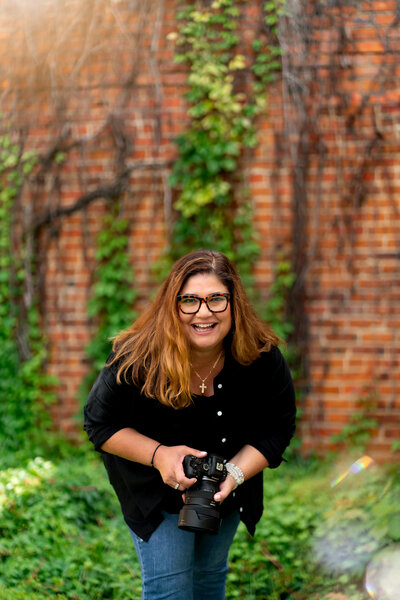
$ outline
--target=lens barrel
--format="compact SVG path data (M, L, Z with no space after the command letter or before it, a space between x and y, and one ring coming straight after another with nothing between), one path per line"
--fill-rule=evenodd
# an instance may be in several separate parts
M214 500L214 495L218 492L220 482L224 480L227 474L224 459L218 455L210 454L205 458L198 458L192 455L185 456L183 462L183 467L186 475L189 479L195 477L198 481L185 493L185 503L179 514L178 527L187 531L207 533L215 535L219 532L221 521L219 503Z
M219 504L214 501L213 497L218 488L218 484L209 480L203 479L186 492L185 503L179 514L178 527L187 531L208 533L214 535L219 533L221 521L219 508Z

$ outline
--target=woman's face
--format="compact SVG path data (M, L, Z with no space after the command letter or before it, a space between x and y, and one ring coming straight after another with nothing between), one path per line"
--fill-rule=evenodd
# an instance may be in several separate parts
M198 312L194 314L184 314L178 307L178 312L182 325L184 333L189 343L193 350L202 351L218 350L222 349L223 341L231 329L232 321L230 302L225 311L216 313L210 311L206 303L203 301ZM227 293L229 290L219 279L216 275L208 273L199 273L189 278L181 290L179 295L193 295L203 298L215 293Z

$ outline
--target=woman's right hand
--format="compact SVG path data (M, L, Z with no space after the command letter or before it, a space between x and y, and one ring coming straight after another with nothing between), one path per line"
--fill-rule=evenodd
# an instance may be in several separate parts
M186 455L193 455L199 458L205 457L207 452L194 449L187 446L167 446L161 445L157 451L153 463L154 467L158 469L165 484L177 490L183 491L189 488L197 481L196 478L187 478L184 472L183 465L183 460Z

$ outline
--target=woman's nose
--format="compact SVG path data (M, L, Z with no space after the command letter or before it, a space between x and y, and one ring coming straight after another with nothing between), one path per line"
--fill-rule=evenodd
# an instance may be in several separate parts
M208 307L207 303L203 300L197 314L199 315L209 316L212 312Z

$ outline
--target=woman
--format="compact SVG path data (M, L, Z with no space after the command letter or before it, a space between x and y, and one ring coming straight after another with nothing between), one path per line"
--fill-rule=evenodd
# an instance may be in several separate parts
M222 253L198 249L176 262L153 302L128 331L122 333L115 339L111 356L94 385L85 408L85 429L96 450L101 452L111 482L119 499L125 520L129 527L141 567L143 600L222 600L225 596L228 551L241 518L252 535L262 512L262 470L278 466L295 430L295 395L288 367L278 348L279 339L257 315L249 302L235 267ZM227 477L220 482L210 503L219 505L222 522L218 535L183 530L178 527L178 514L183 505L186 491L197 482L196 477L188 477L183 466L184 457L191 454L205 464L213 453L227 460Z

